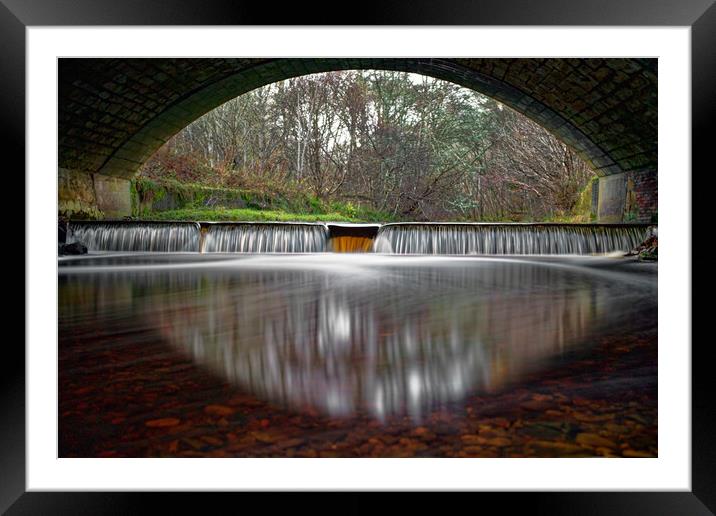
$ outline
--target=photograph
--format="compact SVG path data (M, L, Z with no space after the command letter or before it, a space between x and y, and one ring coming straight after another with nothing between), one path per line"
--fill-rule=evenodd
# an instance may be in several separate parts
M659 457L658 256L659 58L652 57L64 57L57 57L57 449L59 458L602 458L628 461Z
M8 339L0 398L0 514L142 514L153 510L155 500L165 511L200 512L217 502L257 499L267 510L297 510L296 498L316 499L318 508L359 515L376 509L373 493L403 493L402 512L444 510L446 496L459 495L478 506L549 515L713 515L716 510L713 383L707 341L698 337L701 286L691 246L708 206L709 130L714 118L715 0L605 0L601 5L543 0L538 7L513 0L361 6L347 22L332 14L319 21L306 6L239 5L232 0L156 0L113 4L104 0L0 0L0 103L8 180L24 183L6 195L25 198L24 212L7 211L11 239L24 226L24 347Z

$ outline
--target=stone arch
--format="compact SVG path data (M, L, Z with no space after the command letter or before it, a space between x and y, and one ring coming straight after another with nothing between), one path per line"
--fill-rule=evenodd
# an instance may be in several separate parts
M657 71L655 59L516 59L356 58L268 59L138 59L60 59L59 64L59 137L60 199L76 196L72 187L85 186L86 199L72 199L80 204L93 204L88 186L91 182L97 208L112 216L126 214L128 203L128 181L145 161L170 138L195 119L232 98L256 88L291 77L327 71L357 69L380 69L420 73L468 87L502 102L540 124L571 147L601 175L598 195L600 220L620 221L636 210L636 221L643 221L656 211L657 131Z

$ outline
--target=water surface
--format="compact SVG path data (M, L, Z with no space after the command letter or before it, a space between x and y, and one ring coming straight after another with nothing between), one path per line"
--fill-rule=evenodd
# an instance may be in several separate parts
M462 416L476 397L502 396L571 365L609 338L647 336L655 343L656 313L656 273L640 264L607 258L569 257L556 258L408 256L315 254L305 255L143 254L124 253L59 260L59 325L61 406L77 404L68 387L63 396L62 381L74 386L81 375L96 377L134 374L143 361L168 356L185 357L197 373L225 383L232 392L271 406L290 414L341 424L361 421L379 434L398 421L406 429L429 428L438 413ZM184 421L186 414L176 413L167 419L145 407L133 415L137 421ZM145 342L147 357L132 355ZM441 448L428 446L428 454L443 455ZM186 392L175 392L177 398L192 396Z

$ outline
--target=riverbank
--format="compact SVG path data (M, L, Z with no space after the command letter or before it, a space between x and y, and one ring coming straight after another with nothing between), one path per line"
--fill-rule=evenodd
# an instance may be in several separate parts
M300 191L292 192L273 190L259 190L226 188L197 184L182 183L171 180L152 180L144 178L137 178L131 183L132 207L132 218L136 220L213 221L267 221L290 222L388 222L396 220L390 214L373 210L347 201L325 201Z
M224 208L211 209L207 208L191 208L187 209L172 210L149 213L142 219L153 220L192 221L200 220L205 221L251 221L274 222L369 222L364 218L347 216L338 212L326 213L297 213L275 210L264 210L244 208L236 208L232 209Z

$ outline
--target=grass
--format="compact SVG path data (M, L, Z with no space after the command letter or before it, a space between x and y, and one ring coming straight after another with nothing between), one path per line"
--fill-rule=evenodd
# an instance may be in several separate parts
M592 212L591 206L592 198L592 186L597 179L596 177L588 183L580 193L577 201L574 207L570 213L555 214L545 220L545 222L566 223L592 223L596 222L596 214Z
M149 220L178 220L201 221L268 221L291 222L364 222L360 218L343 215L339 213L312 214L294 213L272 210L262 210L246 208L229 209L225 208L188 208L184 209L152 212L146 214L141 218Z
M384 223L400 221L400 218L348 202L341 201L325 202L307 194L297 194L290 199L244 190L220 188L195 184L180 183L172 180L157 182L146 179L135 180L132 202L135 220L217 221L316 222L377 222ZM590 181L580 193L579 198L571 212L559 213L532 222L570 223L588 223L596 221L595 214L591 212L592 185ZM152 210L153 201L161 199L168 194L174 195L175 210ZM489 222L520 222L521 218L501 217L490 218ZM147 202L139 202L147 195ZM216 202L215 206L206 205ZM237 200L240 207L236 207Z
M289 196L273 193L230 188L224 188L180 182L170 179L154 180L140 177L133 181L131 190L132 196L132 213L136 220L192 220L215 221L290 221L383 222L393 220L390 215L348 202L340 201L326 202L304 192L295 192ZM170 209L155 208L157 202L168 196L170 202L161 202L162 207L174 206Z

